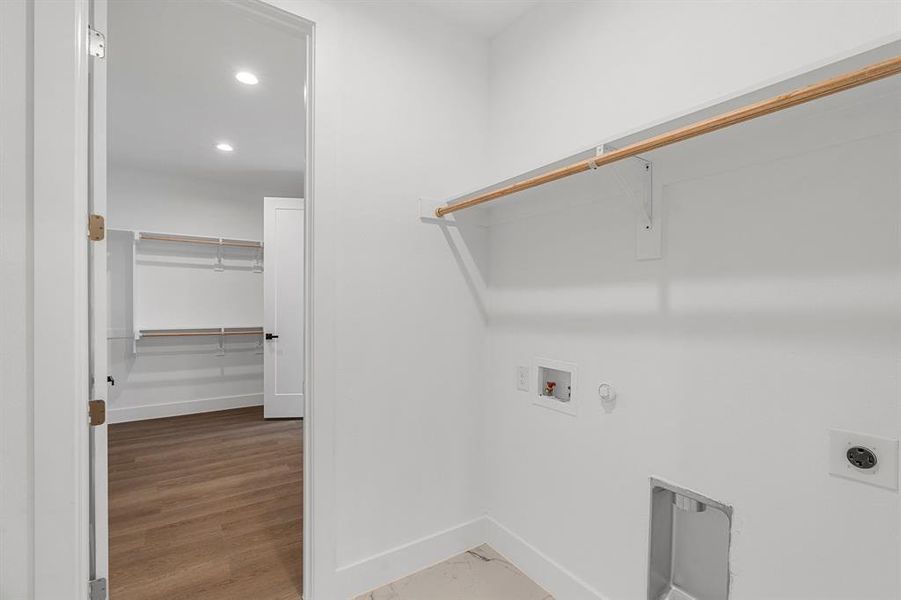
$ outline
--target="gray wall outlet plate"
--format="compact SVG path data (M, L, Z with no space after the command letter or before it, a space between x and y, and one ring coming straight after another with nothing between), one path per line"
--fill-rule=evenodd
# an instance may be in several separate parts
M899 482L898 466L899 454L899 440L892 439L841 430L829 430L829 471L832 475L866 483L892 490L898 490ZM848 459L848 451L859 448L871 451L876 456L876 464L870 468L860 469Z

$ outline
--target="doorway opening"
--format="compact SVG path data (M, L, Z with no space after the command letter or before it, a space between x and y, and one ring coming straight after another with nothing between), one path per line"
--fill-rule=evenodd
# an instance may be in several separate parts
M108 534L97 540L96 556L108 553L109 597L115 600L214 599L297 600L303 592L303 489L307 270L306 266L309 56L311 31L307 22L251 0L219 2L107 2L106 10L106 283L108 400L106 469Z

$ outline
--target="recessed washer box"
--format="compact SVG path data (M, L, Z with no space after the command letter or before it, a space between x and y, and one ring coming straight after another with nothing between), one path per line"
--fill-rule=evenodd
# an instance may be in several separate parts
M578 412L578 398L576 383L577 366L569 362L539 357L534 359L533 364L536 375L536 395L532 403L540 406L575 416Z

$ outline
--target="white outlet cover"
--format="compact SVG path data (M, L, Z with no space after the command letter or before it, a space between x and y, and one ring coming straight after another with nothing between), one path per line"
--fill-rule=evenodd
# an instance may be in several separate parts
M528 392L530 388L529 389L530 375L530 366L517 366L517 390L522 391Z
M830 474L837 476L862 482L892 490L898 490L899 480L898 468L899 452L899 441L897 440L840 430L829 430L829 452ZM874 468L865 470L853 466L847 461L846 453L852 446L862 446L872 451L877 456L877 463Z

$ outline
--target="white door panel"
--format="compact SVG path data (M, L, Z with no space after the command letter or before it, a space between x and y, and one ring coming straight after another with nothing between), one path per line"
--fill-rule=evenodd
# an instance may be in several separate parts
M300 418L304 416L304 332L303 328L304 310L304 208L302 198L264 198L264 328L267 334L264 362L264 418Z

